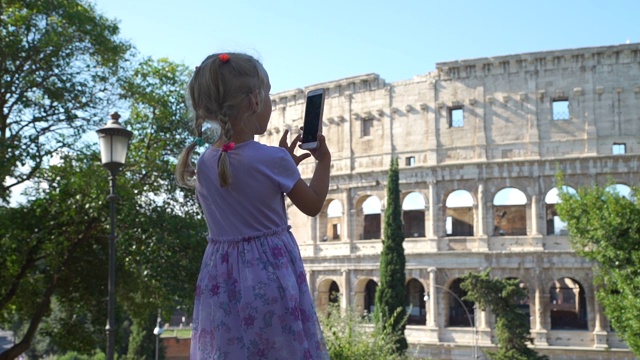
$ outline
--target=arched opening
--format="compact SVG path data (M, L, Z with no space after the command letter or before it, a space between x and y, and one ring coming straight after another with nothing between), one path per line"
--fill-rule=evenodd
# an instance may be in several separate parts
M566 236L568 233L567 226L566 222L562 221L558 215L555 206L556 204L561 202L559 196L559 192L557 188L553 188L545 195L546 213L546 221L547 235ZM576 190L571 187L567 186L563 186L562 191L572 194L576 194Z
M562 278L555 281L549 290L550 298L550 309L551 329L572 330L588 330L587 317L586 296L583 286L577 281L570 278Z
M458 278L453 281L449 287L451 293L447 292L446 294L448 301L448 307L449 311L448 318L448 327L471 327L475 326L474 302L462 300L468 293L460 287L462 279Z
M411 192L404 198L402 206L403 214L403 225L405 238L418 237L425 237L425 215L426 203L423 195L417 192Z
M501 236L516 236L527 235L527 225L526 206L527 200L526 196L520 189L509 187L501 190L496 194L493 200L494 220L494 235Z
M374 239L381 239L381 203L379 199L375 196L370 196L362 203L362 210L364 218L363 240Z
M406 311L408 315L407 324L414 325L426 325L426 306L424 298L425 290L421 282L416 279L410 279L405 286L406 290Z
M340 298L340 289L336 281L330 279L326 279L319 283L318 287L317 308L318 312L326 313L333 304L339 304Z
M328 236L328 240L333 241L337 241L341 240L342 230L342 224L343 208L341 202L338 200L332 200L329 204L327 209L328 225L327 232Z
M445 222L446 236L474 236L474 230L473 198L469 192L465 190L456 190L448 195L446 201L446 211Z
M364 300L364 309L365 315L369 314L373 314L375 310L375 297L378 285L374 280L368 280L365 287Z

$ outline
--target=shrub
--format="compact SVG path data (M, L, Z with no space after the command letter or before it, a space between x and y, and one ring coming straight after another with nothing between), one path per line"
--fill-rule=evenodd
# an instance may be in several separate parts
M350 309L341 314L339 307L334 305L320 320L331 360L408 360L408 356L396 353L396 342L403 334L393 333L390 326L377 325L370 318L357 313ZM395 315L387 321L391 322L395 320Z

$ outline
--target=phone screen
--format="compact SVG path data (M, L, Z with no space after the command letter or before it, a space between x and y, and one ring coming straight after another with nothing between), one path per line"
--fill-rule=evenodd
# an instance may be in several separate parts
M320 119L322 111L323 95L322 93L318 93L307 97L305 112L303 134L302 139L302 143L317 142L317 135L319 128Z

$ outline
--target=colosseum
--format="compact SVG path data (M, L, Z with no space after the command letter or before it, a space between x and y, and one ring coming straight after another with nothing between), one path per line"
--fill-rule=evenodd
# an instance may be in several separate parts
M290 206L288 214L304 260L311 290L320 311L332 302L364 313L372 311L378 282L387 172L392 158L399 158L405 240L407 306L410 310L406 335L414 353L435 359L483 359L483 350L495 348L494 316L458 299L464 295L459 276L491 267L493 277L518 278L530 296L519 306L529 315L535 350L554 359L636 359L615 333L594 296L592 264L574 253L567 236L566 226L554 211L557 202L556 175L561 170L565 175L567 190L596 183L604 185L613 180L618 191L627 192L638 182L640 139L640 44L622 45L539 52L437 63L436 70L409 80L387 83L377 73L357 76L274 94L270 129L260 140L275 145L285 129L297 129L302 123L306 91L321 87L327 90L322 127L333 156L331 186L322 214L311 219ZM310 178L315 164L308 160L299 167L304 178Z

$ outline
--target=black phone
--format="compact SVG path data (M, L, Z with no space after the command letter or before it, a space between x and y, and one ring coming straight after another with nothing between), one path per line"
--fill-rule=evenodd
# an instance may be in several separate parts
M317 89L308 92L306 99L304 121L302 138L300 146L303 149L314 149L318 147L317 134L321 131L325 92L325 89Z

